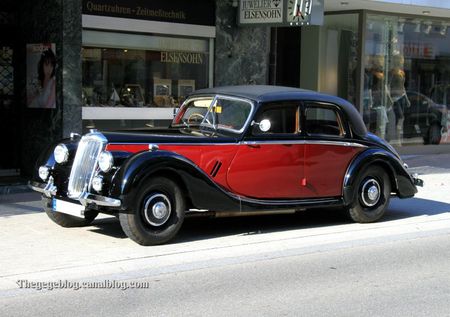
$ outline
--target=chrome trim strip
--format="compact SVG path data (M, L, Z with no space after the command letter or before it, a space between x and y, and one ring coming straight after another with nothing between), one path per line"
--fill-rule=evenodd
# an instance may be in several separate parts
M193 146L204 146L241 145L260 145L269 144L267 145L276 144L292 144L315 145L330 145L341 146L358 147L367 148L368 146L354 142L338 141L324 141L302 140L269 140L267 141L245 141L233 143L176 143L178 142L170 143L158 143L159 146L169 145L182 146L180 145ZM149 146L153 144L145 143L123 143L118 142L114 143L107 143L110 145L145 145Z
M252 145L275 144L291 144L314 145L328 145L339 146L354 147L358 147L367 148L368 146L361 144L353 142L339 141L324 141L316 140L318 141L310 140L270 140L266 141L245 141L241 142L241 144L248 145Z
M239 145L239 142L227 143L176 143L178 142L165 143L161 142L156 144L157 143L149 143L145 142L143 143L139 142L135 143L115 142L110 142L112 143L108 143L108 145L143 145L147 146L150 150L150 146L154 146L155 145L159 147L159 146L170 145L190 145L188 146L203 145L201 146L208 145L214 146L223 145Z

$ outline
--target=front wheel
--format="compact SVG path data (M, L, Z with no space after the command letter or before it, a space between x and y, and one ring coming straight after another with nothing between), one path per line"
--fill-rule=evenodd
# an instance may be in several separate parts
M168 178L158 177L147 182L138 192L136 196L136 201L133 209L127 213L123 213L119 214L120 223L125 234L134 241L142 245L156 245L165 243L172 239L178 232L184 220L185 210L185 204L182 193L177 184Z
M371 166L364 170L358 178L356 185L357 191L354 197L354 200L348 209L349 215L355 222L364 223L374 222L380 219L384 214L389 203L391 191L391 185L389 177L385 170L379 166Z

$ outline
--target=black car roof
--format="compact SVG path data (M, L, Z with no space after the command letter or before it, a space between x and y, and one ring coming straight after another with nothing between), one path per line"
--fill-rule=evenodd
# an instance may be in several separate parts
M332 103L340 106L350 121L350 124L354 133L361 136L365 136L368 133L366 127L359 113L354 105L343 99L338 97L309 90L289 87L262 85L241 85L239 86L227 86L203 89L198 90L192 93L192 95L213 95L220 94L250 99L259 103L264 102L270 102L280 100L312 100L321 102Z

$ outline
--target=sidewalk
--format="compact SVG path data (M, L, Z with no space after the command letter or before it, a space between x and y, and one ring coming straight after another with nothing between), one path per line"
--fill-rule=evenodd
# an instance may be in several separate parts
M335 213L323 210L316 210L294 215L224 219L187 219L174 243L152 247L143 247L133 242L125 236L116 218L106 217L96 219L92 225L84 228L62 228L50 221L42 211L39 195L35 193L24 193L12 194L0 199L0 268L0 293L9 290L15 294L19 291L16 284L17 280L45 281L63 279L70 280L108 278L120 280L214 266L310 253L338 248L360 246L450 233L450 173L422 175L425 185L414 198L405 200L393 199L386 215L380 222L369 224L352 223Z

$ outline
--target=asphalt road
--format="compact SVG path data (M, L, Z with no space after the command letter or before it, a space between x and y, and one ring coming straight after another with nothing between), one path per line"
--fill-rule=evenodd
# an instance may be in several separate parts
M176 240L170 244L153 247L141 247L125 237L115 218L98 219L90 227L65 229L57 226L42 213L36 195L24 194L0 198L0 316L49 315L123 316L158 315L186 315L345 316L448 316L450 311L450 174L432 174L422 176L426 184L412 200L393 199L383 220L372 224L354 224L335 210L316 210L295 215L221 219L191 219L186 222Z
M48 315L117 316L187 316L358 316L448 316L450 307L450 234L348 248L314 252L309 254L263 259L237 264L221 264L210 267L156 275L139 279L148 283L149 287L145 289L60 290L44 291L27 295L4 298L0 301L2 316Z

